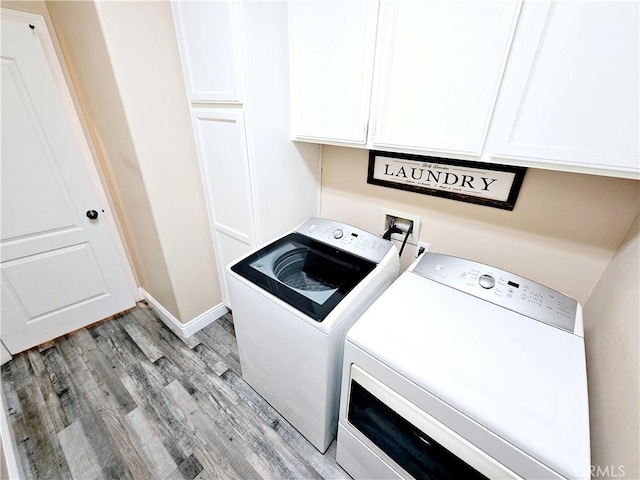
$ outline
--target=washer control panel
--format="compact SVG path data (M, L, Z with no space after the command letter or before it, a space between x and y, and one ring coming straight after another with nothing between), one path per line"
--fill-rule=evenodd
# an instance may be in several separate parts
M577 301L570 297L530 280L500 269L457 257L428 252L427 251L413 268L413 273L472 295L526 316L573 333L575 328Z
M310 218L297 228L296 232L321 242L371 261L375 263L380 263L390 250L394 247L393 243L368 232L346 224L327 219L319 218Z

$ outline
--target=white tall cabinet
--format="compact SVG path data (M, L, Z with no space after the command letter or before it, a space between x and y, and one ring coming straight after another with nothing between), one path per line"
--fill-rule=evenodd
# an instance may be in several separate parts
M328 2L321 0L293 0L291 4L291 35L293 139L381 150L634 178L640 178L639 97L639 0L500 0L496 1L400 0L364 0L349 2Z
M319 215L320 150L316 145L291 142L288 40L288 11L286 2L189 1L172 3L177 34L210 219L224 303L231 308L224 272L225 265L258 246L291 229L309 217Z

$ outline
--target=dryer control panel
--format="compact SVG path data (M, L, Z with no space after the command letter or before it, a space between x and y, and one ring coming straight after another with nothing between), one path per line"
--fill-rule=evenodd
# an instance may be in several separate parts
M390 250L396 247L391 242L383 239L371 233L343 223L321 218L310 218L297 228L296 232L304 235L326 244L366 259L375 263L380 263Z
M459 290L534 319L567 331L574 333L578 305L576 300L536 282L500 269L469 260L442 254L428 252L414 265L413 273Z

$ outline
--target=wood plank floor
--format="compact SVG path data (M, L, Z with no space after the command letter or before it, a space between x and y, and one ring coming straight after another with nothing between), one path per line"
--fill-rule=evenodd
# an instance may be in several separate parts
M291 479L350 478L335 462L335 442L323 456L244 382L241 376L232 318L226 315L188 339L180 339L161 322L146 305L140 304L138 308L18 355L2 367L2 386L10 421L13 427L24 478L61 479L250 479Z

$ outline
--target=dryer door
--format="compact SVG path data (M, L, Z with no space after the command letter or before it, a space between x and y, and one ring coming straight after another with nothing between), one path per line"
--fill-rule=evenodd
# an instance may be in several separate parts
M352 432L356 432L360 441L382 458L396 471L402 471L403 478L432 478L440 480L456 480L460 479L485 480L489 478L516 479L521 478L449 428L353 363L350 370L347 412L347 424Z
M375 268L377 264L311 239L299 233L292 233L266 246L232 266L231 270L316 320L321 322L346 295Z

